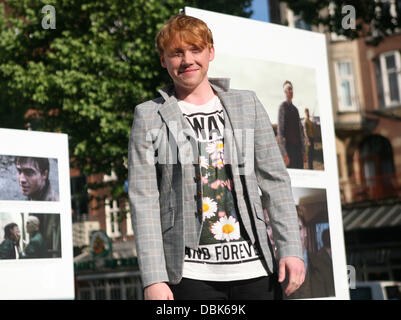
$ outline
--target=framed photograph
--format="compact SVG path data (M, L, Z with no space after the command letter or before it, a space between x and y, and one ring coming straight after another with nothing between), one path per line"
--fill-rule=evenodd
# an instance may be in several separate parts
M210 64L208 74L210 78L230 78L230 89L253 90L267 112L275 133L277 141L290 176L296 202L302 198L315 195L327 210L314 218L320 218L320 222L308 219L309 249L317 254L323 247L323 240L330 244L332 267L331 289L326 292L306 293L299 299L349 299L348 279L345 255L335 142L334 125L332 114L326 43L324 34L307 31L259 21L187 7L185 13L205 21L212 32L214 41L215 57ZM313 210L309 206L304 215L308 218Z
M70 185L68 146L68 138L66 134L49 133L21 130L0 129L0 266L2 273L0 280L0 288L8 288L0 291L0 298L9 300L18 299L74 299L74 282Z
M286 167L290 169L324 170L323 147L321 136L320 110L317 98L316 72L314 68L253 58L245 59L239 56L223 53L217 54L212 66L212 74L230 78L230 87L241 89L251 88L257 93L258 97L267 111L275 133L277 141L283 154L288 154L290 160ZM291 99L289 103L287 96L291 93ZM241 68L235 68L240 64Z

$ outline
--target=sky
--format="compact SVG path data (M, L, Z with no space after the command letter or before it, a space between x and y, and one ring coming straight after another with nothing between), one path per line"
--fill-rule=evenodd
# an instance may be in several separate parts
M251 7L251 8L254 12L252 16L251 15L251 19L268 22L269 21L268 4L268 0L253 0Z

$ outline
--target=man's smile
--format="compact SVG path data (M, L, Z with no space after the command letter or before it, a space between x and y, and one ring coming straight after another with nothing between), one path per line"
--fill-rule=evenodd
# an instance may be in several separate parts
M193 73L199 70L200 69L185 69L187 70L183 70L179 71L179 74L188 74Z

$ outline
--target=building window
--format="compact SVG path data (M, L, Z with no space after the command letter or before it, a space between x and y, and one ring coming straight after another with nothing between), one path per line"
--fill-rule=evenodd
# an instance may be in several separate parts
M362 170L363 183L366 189L367 196L371 199L376 199L385 197L394 196L396 190L395 187L395 168L393 158L393 153L391 143L384 137L377 135L372 135L363 140L360 147L360 162Z
M86 186L87 181L85 176L78 176L76 177L71 177L70 181L71 193L71 204L72 210L73 222L85 221L88 216L88 192Z
M118 200L114 200L106 199L105 202L106 225L106 232L109 237L112 238L120 237L121 235L121 212Z
M338 61L335 65L335 71L337 83L338 101L338 111L356 111L357 109L356 100L353 71L352 68L352 61Z
M376 73L378 93L380 103L380 107L392 107L401 105L401 56L399 51L391 51L380 55L376 62Z

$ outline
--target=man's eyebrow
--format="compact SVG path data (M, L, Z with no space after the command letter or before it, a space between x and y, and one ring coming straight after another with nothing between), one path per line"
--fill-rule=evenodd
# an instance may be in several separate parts
M187 49L200 49L202 48L198 45L194 44L189 44L191 45L187 45L184 47L175 47L171 48L171 52L181 52L186 50Z
M175 46L177 47L172 47L167 51L173 51L171 52L179 51L179 50L183 51L184 49L181 47Z

